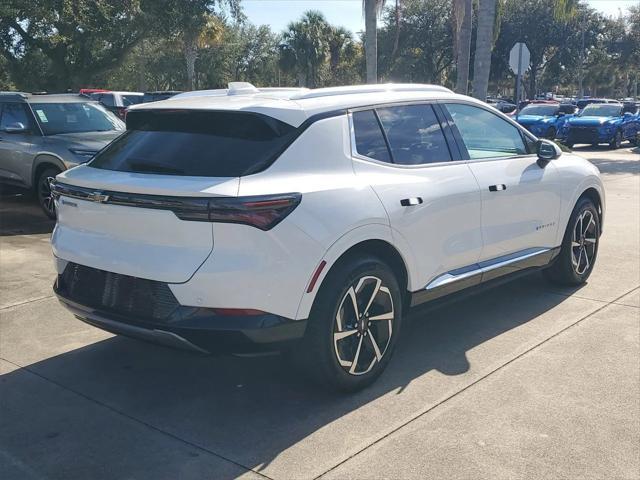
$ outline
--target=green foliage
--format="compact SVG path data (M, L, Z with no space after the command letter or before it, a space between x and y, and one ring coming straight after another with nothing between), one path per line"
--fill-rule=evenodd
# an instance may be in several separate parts
M329 39L331 32L330 26L320 11L308 11L303 15L302 19L296 22L291 22L282 36L281 57L281 67L286 71L293 73L297 75L300 86L316 87L320 82L321 68L328 58L329 48Z
M0 57L0 91L5 90L15 90L15 86L12 82L7 63L7 61L4 57Z
M4 0L0 9L0 48L6 60L13 79L19 85L23 84L40 89L45 88L59 89L80 87L101 77L105 72L118 66L124 57L146 33L145 16L139 0ZM36 64L44 69L33 70ZM33 71L39 71L39 75L33 75Z
M363 39L331 24L318 12L308 12L279 33L248 23L242 13L240 0L0 0L0 89L59 91L93 86L127 90L222 88L230 81L248 81L259 86L324 86L363 83L365 76ZM495 41L491 66L490 92L510 94L515 83L508 67L508 53L516 41L525 41L532 53L532 68L525 78L527 95L548 91L576 95L582 71L585 94L629 97L640 78L640 4L618 18L609 18L591 9L584 0L498 0L495 21ZM453 88L456 79L453 0L403 0L377 3L381 19L378 34L379 77L384 81L440 83Z
M300 21L290 23L287 29L283 32L280 47L280 66L284 72L296 78L298 85L313 87L361 81L356 69L361 51L354 43L351 33L344 29L331 26L320 12L314 11L307 11Z
M637 72L639 63L633 59L633 42L630 36L634 22L632 16L615 19L606 17L592 9L584 2L567 0L560 2L549 0L504 0L501 30L493 53L492 64L492 79L495 86L513 86L513 77L508 68L509 51L516 42L524 41L531 52L531 68L526 77L526 86L529 96L541 91L555 91L566 94L577 94L582 60L584 60L584 83L587 93L612 96L624 96L628 93L623 81L635 67Z
M380 76L388 81L403 82L451 83L447 73L454 60L453 53L452 9L451 0L404 0L400 7L398 44L397 53L393 54L396 32L396 15L395 8L388 8L383 16L383 25L379 33Z

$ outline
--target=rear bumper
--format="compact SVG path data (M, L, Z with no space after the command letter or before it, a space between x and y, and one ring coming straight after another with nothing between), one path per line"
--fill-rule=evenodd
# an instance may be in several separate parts
M108 310L81 304L70 297L56 279L54 290L60 302L79 319L89 324L113 333L120 334L162 345L204 353L228 353L235 354L269 352L281 349L303 337L306 326L306 320L293 320L267 313L259 315L233 316L217 315L210 309L179 306L174 312L169 320L163 322L132 317Z

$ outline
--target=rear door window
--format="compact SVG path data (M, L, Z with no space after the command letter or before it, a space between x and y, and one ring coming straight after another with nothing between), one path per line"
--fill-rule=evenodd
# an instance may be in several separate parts
M210 112L179 110L134 111L127 115L127 132L112 143L89 163L91 167L117 171L188 176L223 177L236 177L258 172L267 167L295 137L297 128L268 116L253 113L225 111Z
M380 108L376 109L390 147L394 163L405 165L420 165L432 163L450 161L452 158L445 138L439 122L431 105L424 104Z

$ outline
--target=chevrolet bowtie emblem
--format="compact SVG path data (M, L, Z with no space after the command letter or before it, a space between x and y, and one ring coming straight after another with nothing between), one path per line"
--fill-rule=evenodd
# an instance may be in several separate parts
M104 203L108 201L110 196L100 192L92 192L87 196L87 200L94 201L92 202Z

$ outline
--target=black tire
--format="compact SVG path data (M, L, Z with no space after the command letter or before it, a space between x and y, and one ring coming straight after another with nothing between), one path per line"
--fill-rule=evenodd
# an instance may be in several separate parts
M555 140L556 134L556 129L553 127L549 127L549 128L546 133L546 138L551 140Z
M349 257L333 267L321 285L313 305L304 339L293 350L293 358L304 373L326 387L347 392L353 392L364 388L376 380L387 366L397 342L402 323L402 297L398 282L392 269L379 259L369 255ZM357 319L354 304L358 305L361 314L368 313L368 317ZM372 295L378 282L372 278L380 280L378 295ZM389 315L393 318L375 321L374 317L385 317ZM344 337L336 339L336 334L347 333ZM369 298L372 303L367 312L366 305ZM351 289L357 300L352 302ZM344 365L352 357L350 365ZM342 326L338 321L339 316Z
M55 177L61 171L52 167L46 167L39 175L36 181L36 186L35 191L37 198L39 204L46 216L51 219L56 219L56 212L49 185L49 179Z
M575 286L585 283L592 271L597 257L600 235L600 222L597 209L592 200L583 196L577 203L573 211L566 229L560 253L551 267L547 268L544 272L545 277L551 282L563 285ZM587 234L581 237L577 236L579 231Z
M609 144L609 148L615 150L615 149L619 149L621 146L623 141L622 132L618 130Z

